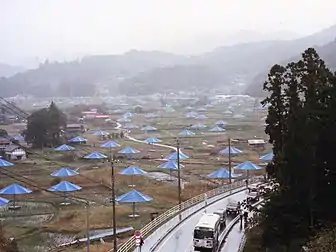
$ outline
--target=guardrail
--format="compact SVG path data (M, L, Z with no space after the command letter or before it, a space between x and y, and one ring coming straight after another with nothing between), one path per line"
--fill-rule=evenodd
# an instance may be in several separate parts
M239 248L237 252L243 252L243 250L244 250L247 239L246 240L246 235L244 234L241 242L239 246Z
M184 202L179 205L177 205L160 215L141 229L141 233L144 239L148 238L159 228L163 226L163 228L159 230L160 236L155 239L158 240L162 237L166 235L171 230L172 226L176 226L180 221L172 223L168 224L168 222L184 212L186 212L182 219L185 219L192 215L199 210L199 208L188 211L191 208L196 205L199 205L207 200L208 204L210 203L209 200L224 193L232 191L232 190L246 186L244 181L242 180L233 183L230 185L225 185L202 194L194 197ZM135 249L135 239L136 238L132 237L121 245L117 251L120 252L129 252ZM249 180L249 183L255 183L260 181L261 178L255 177ZM169 225L163 225L167 224Z

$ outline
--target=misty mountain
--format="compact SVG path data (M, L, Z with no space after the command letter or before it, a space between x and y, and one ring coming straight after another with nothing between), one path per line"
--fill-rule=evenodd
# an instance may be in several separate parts
M0 63L0 78L3 77L10 77L16 74L25 70L24 68L13 66L5 64Z
M169 53L159 52L133 51L120 55L106 55L88 56L79 61L56 63L45 62L36 69L17 74L9 78L1 78L0 83L1 95L6 97L18 94L27 94L44 97L57 96L91 96L101 89L108 89L111 94L119 93L126 94L148 94L158 92L199 89L205 88L230 86L235 80L239 79L246 83L275 64L291 58L311 46L325 44L335 39L336 25L318 33L296 40L278 40L246 43L219 47L212 51L198 56L187 57Z
M336 71L336 38L334 41L323 46L317 47L316 48L317 51L320 57L325 61L327 66L331 69L335 71ZM246 90L246 94L257 97L264 97L267 95L266 94L263 90L263 85L267 78L268 70L270 69L264 69L265 71L259 74L251 81ZM278 62L278 64L282 64L284 65L290 62L299 60L301 55L297 54L297 56L288 59L280 62Z

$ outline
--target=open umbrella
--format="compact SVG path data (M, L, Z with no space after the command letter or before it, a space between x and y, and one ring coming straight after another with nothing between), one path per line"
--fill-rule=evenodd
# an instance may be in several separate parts
M158 168L165 169L169 169L170 173L170 179L172 179L172 171L174 170L178 170L178 163L174 160L169 160L167 161L162 164L158 166ZM181 163L180 166L180 168L183 168L184 167Z
M182 130L179 134L179 136L187 137L188 136L194 136L195 134L195 133L187 129Z
M234 169L244 170L248 171L251 170L255 170L262 169L261 167L257 165L250 161L246 161L242 163L241 163L234 167Z
M224 149L220 151L219 152L220 155L230 155L228 154L234 155L243 153L244 152L239 149L231 146L232 147L227 147Z
M16 195L25 194L31 193L33 191L29 189L22 186L18 184L14 183L14 184L9 185L6 187L0 190L0 194L11 195L13 195L13 209L17 209L18 207L16 205Z
M155 137L149 137L143 141L147 143L149 144L152 144L160 142L163 142L161 140Z
M121 118L117 119L117 122L131 122L131 120L127 118Z
M189 128L193 129L198 130L208 127L207 126L201 123L197 123L193 125Z
M152 126L148 125L144 127L140 130L145 131L155 131L158 129Z
M93 132L93 135L102 136L106 136L110 134L106 131L102 130L97 130Z
M65 177L74 176L79 174L78 172L71 169L67 167L61 167L59 170L55 171L50 175L52 176L61 177Z
M86 159L103 159L107 158L107 156L99 152L93 152L83 157Z
M109 141L108 141L102 144L100 147L105 148L113 148L121 146L116 142L111 140Z
M174 152L169 155L168 155L167 159L170 160L177 160L178 154L177 156L177 151ZM180 160L187 159L190 157L185 154L180 150L179 153L179 158Z
M76 137L69 139L68 142L79 143L87 142L87 139L84 138L80 136L76 136Z
M217 125L226 125L226 122L224 120L220 120L215 123Z
M136 166L131 165L131 166L128 167L119 172L119 174L124 175L131 175L132 177L132 184L128 186L134 187L135 186L134 183L134 175L143 175L147 173L147 172L143 170Z
M75 150L75 148L71 146L64 144L62 145L61 145L55 148L56 151L70 151Z
M132 155L133 154L140 153L140 151L136 149L129 146L127 146L122 149L123 150L118 151L119 154L123 154L127 156L129 159Z
M215 127L209 130L209 131L214 132L222 132L226 130L220 127L221 126L216 125Z
M259 160L264 161L262 162L267 162L272 160L274 156L273 152L270 152L260 157Z
M57 192L62 192L64 196L64 199L66 202L67 198L67 192L71 192L80 190L83 189L79 186L67 181L61 181L61 182L49 188L48 191ZM61 204L69 204L65 202Z
M1 158L0 159L0 167L6 167L13 166L13 163L7 161Z
M137 217L140 215L136 215L135 212L135 203L148 202L152 200L152 198L134 189L133 189L120 196L119 195L116 199L117 202L128 203L132 203L132 205L133 211L131 215L128 216L132 217Z
M25 138L20 134L16 134L18 135L15 135L11 138L17 141L25 141Z
M8 204L9 200L4 198L0 197L0 206L4 206L4 205Z
M204 119L208 118L206 115L202 114L199 115L195 118L200 119Z
M138 128L138 126L134 124L130 123L126 123L122 128L127 129L134 129Z
M207 175L208 178L215 179L228 179L230 178L230 174L229 170L228 170L224 168L220 168L220 169L214 171ZM242 175L238 174L231 173L231 178L234 178L240 176Z

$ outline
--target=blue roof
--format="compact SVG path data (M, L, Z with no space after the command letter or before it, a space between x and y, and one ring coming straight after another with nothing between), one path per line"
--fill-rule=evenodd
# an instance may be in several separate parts
M51 176L62 177L74 176L79 174L78 172L71 169L67 167L61 167L59 170L55 171L51 174Z
M27 194L32 192L33 191L29 189L22 186L18 184L14 183L14 184L9 185L6 187L0 190L0 194L19 195L17 194Z
M119 174L124 175L142 175L147 173L147 172L143 170L136 166L132 166L134 165L130 166L126 168L119 172Z
M147 202L152 200L152 198L134 189L132 190L131 190L122 195L117 197L116 200L117 202L130 203L134 203Z
M71 146L64 144L62 145L61 145L55 148L56 151L68 151L75 150L75 148Z
M0 167L4 167L13 166L13 163L12 163L0 158Z
M66 181L61 181L61 182L53 186L48 189L49 191L66 192L77 191L81 189L81 187L70 182Z
M170 160L177 160L178 154L177 156L177 151L174 152L169 155L168 155L167 159ZM180 150L179 153L179 159L188 159L189 157Z
M244 153L239 149L231 146L230 148L228 147L227 147L224 149L220 151L219 152L220 155L227 155L232 154L232 155Z
M223 179L230 178L230 174L229 170L228 170L224 168L220 168L220 169L214 171L207 175L208 178L219 179ZM231 178L237 177L241 175L234 174L232 171L231 174Z
M234 169L247 170L254 170L261 169L261 167L255 164L250 161L246 161L242 163L241 163L238 165L234 167Z
M108 141L102 144L100 147L105 148L113 148L121 146L116 142L111 140L109 141Z
M178 163L174 160L169 160L164 163L158 166L158 168L166 169L177 170L178 168ZM180 166L180 168L183 168L184 167L181 163Z
M119 151L118 152L118 153L123 154L135 154L140 152L140 151L129 146L126 146L126 147Z
M89 159L103 159L107 158L107 156L99 152L93 152L89 154L84 157L84 158Z
M271 152L267 153L267 154L260 157L259 160L266 162L267 162L272 160L274 156L273 152Z

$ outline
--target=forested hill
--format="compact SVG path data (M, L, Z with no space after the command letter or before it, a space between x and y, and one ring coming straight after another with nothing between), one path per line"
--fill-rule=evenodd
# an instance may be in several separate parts
M320 47L316 47L316 49L319 54L324 60L328 67L333 70L336 71L336 38L334 41L325 45ZM246 94L256 97L263 97L267 94L261 89L263 89L263 85L267 77L267 69L265 69L265 71L255 77L252 81L248 87L246 91ZM287 61L279 62L277 63L285 63L293 61L301 57L298 54L297 57L292 58Z
M0 84L1 96L6 97L21 94L26 94L39 97L62 96L92 96L100 92L131 94L148 94L156 92L162 92L198 89L206 87L222 87L229 86L238 79L244 83L248 82L258 74L267 71L273 64L280 63L297 55L305 49L314 45L321 45L326 44L333 40L336 34L336 25L310 36L295 40L253 42L228 46L220 47L208 53L190 57L155 51L133 51L120 55L107 55L86 57L78 61L59 63L45 62L36 69L17 74L9 78L0 78Z

